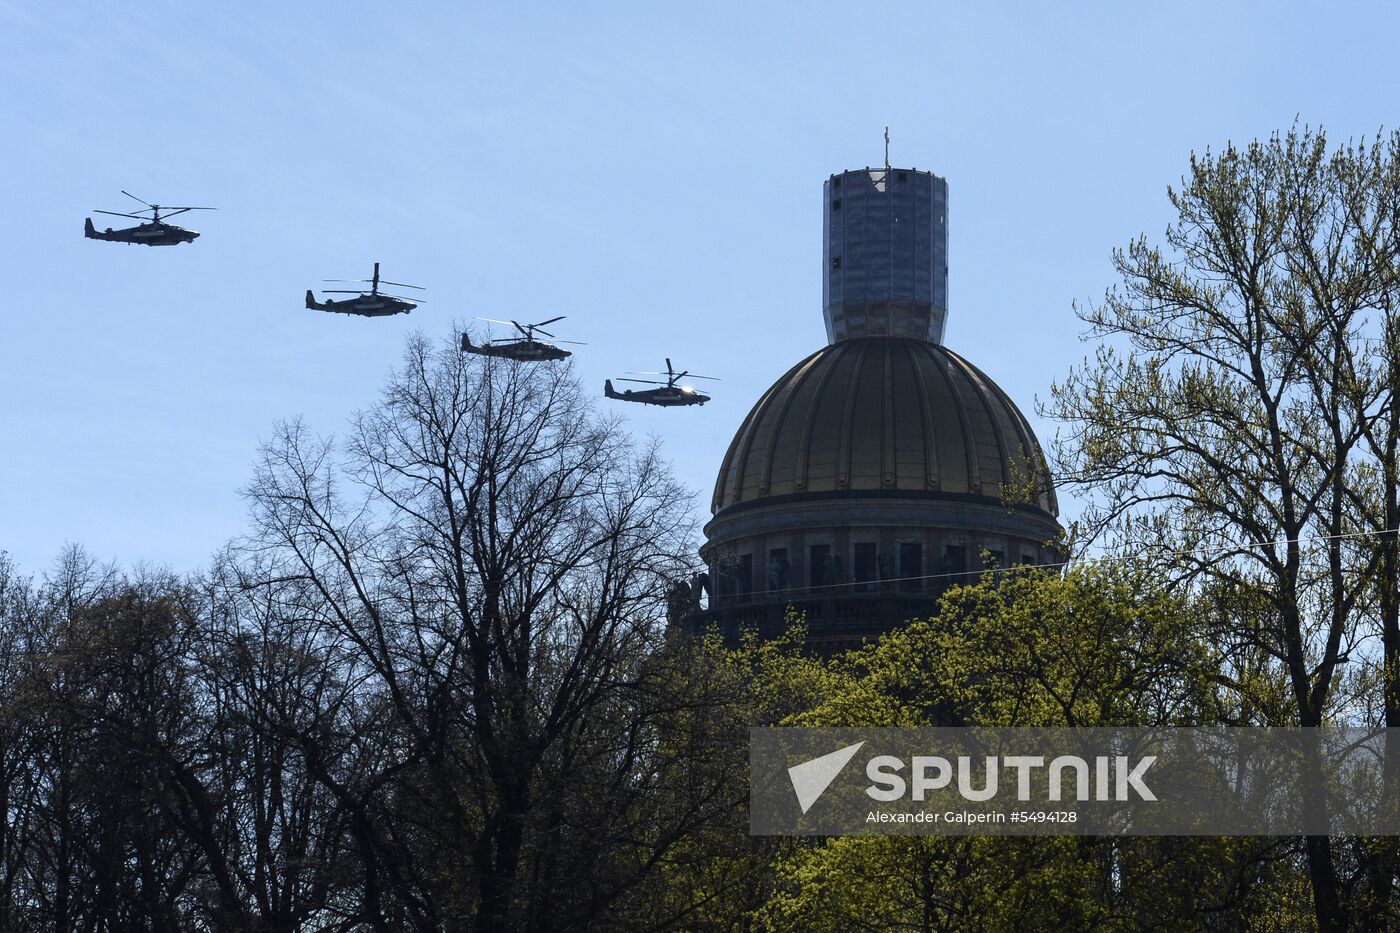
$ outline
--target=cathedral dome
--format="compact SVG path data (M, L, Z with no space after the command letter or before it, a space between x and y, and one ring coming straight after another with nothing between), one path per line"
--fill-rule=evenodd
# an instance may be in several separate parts
M694 635L715 628L731 642L751 631L766 639L788 631L793 612L805 619L807 648L824 652L849 649L915 619L931 617L949 588L1013 566L1058 566L1064 559L1057 504L1046 460L1025 418L1000 388L971 363L942 345L948 307L947 182L933 173L887 167L833 174L824 187L822 295L828 345L799 362L765 392L737 430L720 466L701 554L707 571L676 591L676 617Z
M1045 457L1025 418L1000 388L976 367L945 347L919 338L876 336L842 340L818 350L794 366L764 394L742 423L721 464L712 503L712 512L817 498L886 496L954 500L1030 508L1057 517L1058 509Z

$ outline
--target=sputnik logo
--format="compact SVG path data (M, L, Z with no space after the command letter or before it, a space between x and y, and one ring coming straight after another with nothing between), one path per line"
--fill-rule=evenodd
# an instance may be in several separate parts
M866 742L862 741L789 768L788 773L803 814L811 808L839 773Z

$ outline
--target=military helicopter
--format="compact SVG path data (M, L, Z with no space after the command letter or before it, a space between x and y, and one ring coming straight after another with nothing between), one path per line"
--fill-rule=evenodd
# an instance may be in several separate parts
M371 292L365 293L355 289L345 290L323 290L323 294L356 294L357 298L336 300L328 299L323 302L317 302L311 289L307 289L305 302L308 309L370 317L408 313L416 307L416 303L400 297L379 292L381 282L379 274L380 262L374 262L372 280L323 280L331 282L371 282ZM384 281L383 284L421 290L420 286Z
M534 339L536 332L555 339L553 334L543 330L543 326L565 319L563 315L535 324L522 324L518 322L481 318L476 319L492 323L513 325L523 336L478 345L471 342L469 334L463 332L461 347L463 351L490 356L502 357L520 361L553 361L570 357L572 353L548 342ZM577 345L587 345L577 341L559 340L557 342Z
M90 217L85 220L85 237L100 240L152 246L173 245L192 242L201 234L163 221L162 216L168 218L191 210L215 210L211 207L164 207L146 202L124 190L120 193L146 205L145 209L132 213L125 213L97 210L93 212L135 219L143 222L139 226L115 230L109 227L102 231L97 230Z
M677 381L687 376L718 381L717 377L704 376L683 371L678 373L674 371L671 360L667 358L667 372L639 372L632 375L666 375L665 383L659 381L621 378L617 381L631 382L663 386L656 389L615 391L611 380L605 380L605 394L608 398L667 407L701 405L710 400L710 396L701 393L689 386L676 386Z

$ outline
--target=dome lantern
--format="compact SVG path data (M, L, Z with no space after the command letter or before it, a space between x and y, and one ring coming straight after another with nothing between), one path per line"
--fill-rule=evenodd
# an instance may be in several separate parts
M824 187L823 303L828 343L864 336L912 337L941 345L947 310L948 253L947 222L947 181L929 172L888 167L844 172L830 176Z

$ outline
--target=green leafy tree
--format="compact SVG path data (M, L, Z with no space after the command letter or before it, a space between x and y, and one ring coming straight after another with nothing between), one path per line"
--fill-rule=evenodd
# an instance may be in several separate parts
M1260 141L1192 157L1188 175L1167 193L1177 214L1159 247L1141 237L1113 255L1120 281L1101 303L1078 309L1092 336L1103 341L1095 356L1053 389L1047 412L1066 426L1056 445L1059 479L1087 496L1084 539L1152 556L1163 572L1249 603L1253 610L1219 633L1244 656L1268 658L1286 677L1290 703L1279 724L1315 725L1361 712L1343 685L1343 665L1369 661L1368 640L1382 636L1384 721L1400 725L1396 561L1396 273L1400 241L1400 135L1330 149L1321 131L1295 130ZM1323 929L1344 929L1350 921L1329 838L1306 840L1317 922Z
M817 702L782 718L790 726L910 726L966 724L1001 726L1129 726L1197 724L1210 720L1220 703L1220 654L1201 637L1200 609L1166 593L1144 567L1084 565L1059 576L1041 571L1015 571L949 591L936 617L890 633L875 644L827 662L821 676L802 675ZM1265 929L1264 917L1297 916L1307 905L1283 894L1297 878L1290 845L1270 840L929 837L876 836L784 841L773 860L774 889L754 915L769 929L856 930L1149 929Z

